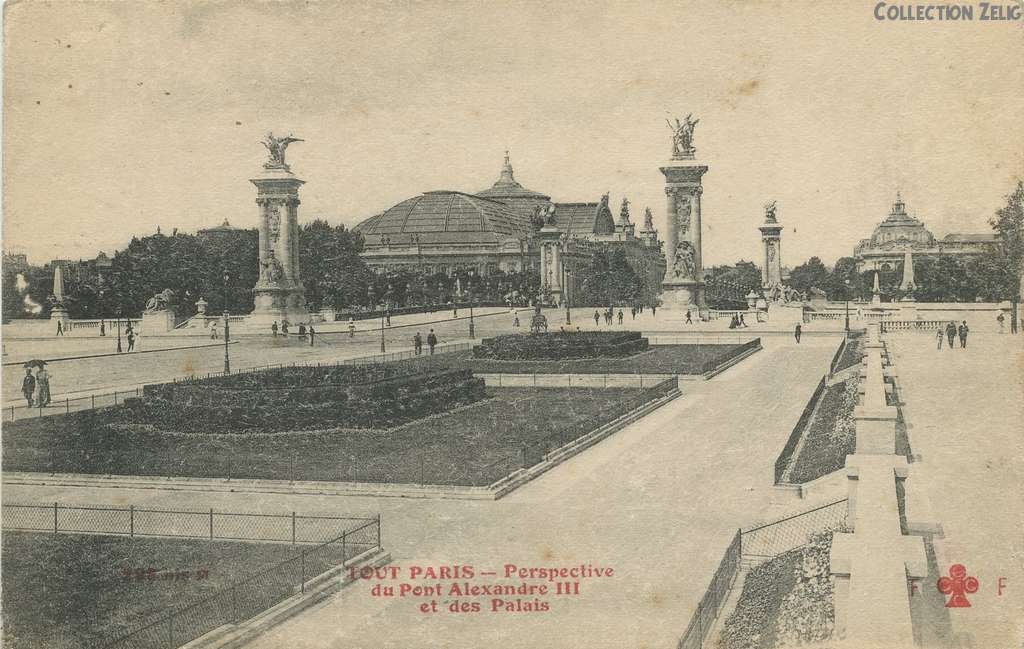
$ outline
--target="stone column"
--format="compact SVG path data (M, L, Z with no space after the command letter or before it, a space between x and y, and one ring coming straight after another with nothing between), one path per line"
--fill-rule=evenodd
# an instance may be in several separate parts
M257 188L257 203L260 207L259 226L259 279L254 288L255 307L246 322L256 328L269 328L272 323L287 319L294 324L307 321L310 317L305 308L304 292L299 271L297 208L299 204L298 191L304 181L296 177L286 167L265 168L262 174L250 180Z
M708 167L697 163L691 159L675 159L660 169L666 179L667 211L666 217L667 223L666 238L668 245L666 252L667 269L662 286L663 291L662 300L666 306L683 308L704 306L704 289L702 259L702 247L701 180Z
M773 288L782 285L781 268L781 232L783 227L776 221L774 203L766 208L765 223L759 229L762 235L762 240L764 248L764 254L762 272L762 287L766 293Z

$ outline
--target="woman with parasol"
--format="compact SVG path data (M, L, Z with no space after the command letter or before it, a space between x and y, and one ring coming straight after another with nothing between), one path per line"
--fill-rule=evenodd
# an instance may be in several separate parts
M38 367L34 378L35 398L35 407L46 407L51 402L50 379L48 372L45 367L47 362L39 359L33 359L24 364L27 370L26 378L23 382L23 391L28 383L27 376L31 374L31 367Z

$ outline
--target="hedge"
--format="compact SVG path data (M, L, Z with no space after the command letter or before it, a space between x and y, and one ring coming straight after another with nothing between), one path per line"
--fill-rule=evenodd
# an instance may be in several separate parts
M647 350L649 346L648 340L635 331L623 332L556 332L537 334L513 334L484 339L481 344L473 348L473 358L483 359L516 361L521 360L560 360L607 357L623 357L633 355Z

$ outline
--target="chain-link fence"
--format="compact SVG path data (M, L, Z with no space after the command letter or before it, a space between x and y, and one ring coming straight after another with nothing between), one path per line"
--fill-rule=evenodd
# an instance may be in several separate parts
M838 529L846 525L848 510L848 499L842 499L807 511L743 531L742 552L744 558L757 559L771 558L793 549L800 547L808 543L812 535L819 532Z
M344 531L339 535L310 548L304 548L292 557L246 577L210 595L172 607L165 614L127 634L113 640L95 645L97 649L149 649L165 647L174 649L226 624L235 624L255 616L292 596L303 593L326 573L373 549L380 550L380 518L362 519L362 523Z
M60 533L89 533L139 537L170 537L220 540L271 541L298 544L323 543L345 532L377 520L363 517L345 517L301 515L294 512L277 514L224 512L213 510L166 510L145 508L102 506L88 507L63 505L57 502L47 505L6 503L2 504L2 530Z
M708 637L728 597L735 579L745 562L767 560L809 543L812 535L823 531L844 529L847 523L848 498L831 503L746 530L738 530L723 556L683 635L677 645L677 649L701 649L710 645Z

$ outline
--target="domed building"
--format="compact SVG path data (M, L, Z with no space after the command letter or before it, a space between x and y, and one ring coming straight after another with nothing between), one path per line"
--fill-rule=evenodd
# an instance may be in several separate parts
M484 277L499 271L540 273L540 282L560 302L564 286L571 295L575 278L586 271L596 249L602 244L623 247L630 264L644 280L647 290L657 293L666 266L656 232L649 216L639 236L635 235L625 202L618 224L612 214L607 193L595 202L556 203L546 194L526 188L517 182L507 153L497 181L489 188L474 194L451 190L429 191L402 201L381 213L364 220L352 229L364 236L363 259L375 271L414 270L425 274L442 273L453 275L469 271ZM556 243L559 249L556 268L543 264L541 250Z
M982 254L997 241L994 233L966 234L952 233L939 240L926 228L924 222L908 214L902 197L898 194L888 217L877 225L870 238L860 240L854 251L858 272L874 270L887 271L895 269L897 265L912 257L927 258L946 254L969 256Z

